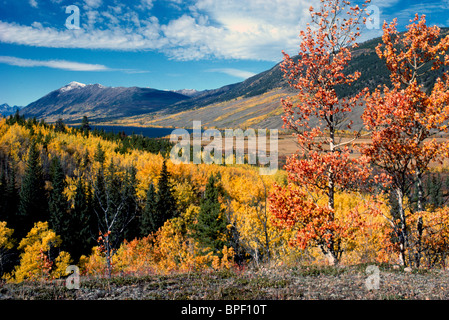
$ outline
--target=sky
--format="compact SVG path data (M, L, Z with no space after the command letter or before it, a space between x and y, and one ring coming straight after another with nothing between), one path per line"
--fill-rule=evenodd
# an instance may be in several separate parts
M87 84L99 83L106 86L147 87L164 90L191 89L201 90L218 88L225 85L242 81L251 76L269 69L282 60L282 50L294 56L298 51L300 39L298 35L310 21L309 6L319 7L320 0L132 0L128 1L108 0L0 0L0 104L25 106L50 92L75 81ZM403 30L416 13L426 15L428 24L449 27L449 0L437 1L371 0L372 17L377 17L380 24L379 29L374 22L368 27L363 27L360 42L382 35L381 25L385 21L390 22L397 16L399 30Z

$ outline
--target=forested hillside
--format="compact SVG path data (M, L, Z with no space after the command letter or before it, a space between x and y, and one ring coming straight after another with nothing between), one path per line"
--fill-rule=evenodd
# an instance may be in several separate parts
M269 208L268 196L275 190L274 183L284 187L287 175L282 171L273 176L259 176L258 168L247 165L228 166L184 164L174 165L165 157L171 145L167 142L135 136L131 137L90 131L87 123L79 129L68 127L60 122L51 125L15 115L0 121L0 222L0 251L2 276L12 282L58 278L64 275L66 266L74 264L80 267L82 274L101 276L118 274L163 274L179 271L231 268L236 264L271 262L288 264L320 262L323 258L318 248L300 249L294 242L296 230L281 228ZM365 210L373 200L368 193L362 198L347 191L336 195L336 215L342 220L353 219L356 211L358 216L352 235L341 244L344 251L342 263L356 263L379 260L388 262L395 256L387 223L382 217ZM436 175L425 186L434 209L443 205L443 188ZM390 205L386 202L377 204L383 214L390 215ZM438 234L434 246L446 239L444 234ZM440 215L443 223L447 223L446 215Z
M13 281L46 277L58 277L68 264L78 264L84 273L102 274L120 271L139 272L163 272L211 267L229 266L230 261L243 261L254 255L261 259L283 242L270 223L265 205L265 195L275 180L283 181L283 172L271 177L259 177L257 168L244 165L227 167L215 165L174 165L164 157L171 144L165 140L153 140L136 136L129 137L90 131L88 125L79 129L67 127L60 122L51 125L31 119L27 120L17 115L0 122L0 167L1 171L0 214L2 241L2 274ZM210 213L222 221L217 225L208 225ZM249 183L254 186L251 190L245 187ZM34 261L37 255L42 260Z

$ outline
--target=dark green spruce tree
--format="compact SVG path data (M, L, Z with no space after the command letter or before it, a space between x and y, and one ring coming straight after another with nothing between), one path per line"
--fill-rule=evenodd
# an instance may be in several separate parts
M125 224L124 239L129 240L139 237L140 233L138 222L138 216L140 215L137 197L137 181L136 176L137 172L136 167L132 166L126 170L126 172L122 189L122 193L123 205L120 224Z
M105 153L100 143L98 143L96 151L94 155L94 160L100 163L101 167L105 166L104 165L105 159Z
M91 130L91 129L88 118L87 116L83 116L82 121L80 128L80 129L86 137L88 135Z
M158 188L156 192L153 184L150 184L147 194L146 206L142 215L141 230L141 235L145 236L152 232L156 232L159 228L163 226L166 221L176 217L178 213L176 201L170 181L170 173L168 172L165 160L164 160L158 182Z
M7 174L4 175L4 188L2 192L3 197L1 196L3 200L1 207L1 212L0 214L6 222L11 226L15 226L17 225L16 221L19 203L19 190L16 184L16 176L15 167L13 163L8 163L7 168Z
M154 219L157 219L156 210L156 197L157 197L155 188L153 184L154 183L150 183L147 193L145 205L144 209L141 216L140 223L140 235L143 237L147 236L151 233L158 231L156 227L159 223Z
M62 132L62 133L66 132L66 128L64 123L62 119L63 118L57 118L59 119L55 122L54 127L55 132Z
M70 233L69 224L69 218L67 213L68 209L68 202L66 197L64 193L66 186L65 175L60 161L58 157L53 157L51 163L50 168L50 172L51 182L52 188L50 192L49 203L49 216L50 228L54 230L56 234L61 236L64 244L65 243L64 238Z
M209 178L206 186L204 196L201 200L200 207L196 225L192 226L193 232L193 237L197 242L201 248L219 255L224 245L228 244L227 225L227 221L219 200L221 192L219 184L219 176L215 178L213 173Z
M9 192L8 193L9 187L9 181L6 168L8 167L8 163L4 163L5 167L0 169L0 221L5 221L10 224L10 222L11 217L16 213L14 212L10 212L9 208L10 206L11 196Z
M87 255L90 254L91 249L95 244L94 239L97 234L94 235L95 227L95 222L93 218L89 201L90 201L88 192L84 186L81 178L79 178L76 185L76 189L74 199L74 204L70 220L70 227L71 231L70 236L67 240L69 248L68 250L75 261L77 261L83 254Z
M106 185L106 192L107 196L106 207L107 212L105 214L105 225L111 226L106 228L111 231L110 241L113 247L114 247L123 240L123 223L122 225L124 219L123 215L124 213L123 209L124 203L122 196L122 182L120 178L116 173L116 167L112 160L108 168L107 173L105 177Z
M177 209L176 200L174 196L172 186L170 180L170 174L167 169L166 162L164 159L159 179L158 180L158 189L156 195L155 222L155 226L156 230L160 228L166 221L172 219L178 215Z
M29 150L25 173L22 182L20 193L20 197L17 226L15 231L17 232L16 236L20 239L24 237L33 226L35 222L42 221L48 221L48 200L45 188L45 184L42 167L40 163L40 154L36 144L33 140L29 148Z
M126 180L130 180L130 178L121 179L117 172L115 164L111 161L105 174L100 167L94 186L94 193L93 210L97 219L99 233L103 236L104 251L106 256L108 274L111 276L112 264L112 256L114 251L124 239L126 229L133 217L133 213L126 211L129 195L125 194L131 190L126 187Z
M428 203L432 205L435 208L439 208L444 205L443 192L443 181L440 173L436 174L434 173L427 179L427 183Z
M6 210L7 199L6 194L6 190L7 182L5 172L2 170L0 173L0 221L8 221L9 215L7 211Z
M107 204L106 185L105 180L104 171L101 167L97 173L95 181L93 186L92 203L92 209L97 218L100 223L107 209Z

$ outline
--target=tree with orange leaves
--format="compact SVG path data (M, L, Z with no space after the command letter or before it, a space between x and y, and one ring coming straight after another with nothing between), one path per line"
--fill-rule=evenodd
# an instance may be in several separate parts
M395 195L398 205L397 211L388 219L398 240L401 264L406 265L407 259L418 267L421 259L421 242L423 231L423 220L419 218L413 235L408 224L409 216L415 211L404 203L414 185L417 192L417 213L424 211L423 175L429 170L429 164L433 161L441 161L448 152L449 142L437 142L435 134L445 131L449 115L447 106L449 102L449 80L447 71L431 87L425 88L423 76L449 65L449 57L446 53L449 47L449 36L440 39L440 30L437 26L427 27L425 16L420 17L416 15L404 34L400 35L396 29L397 23L396 18L392 23L383 25L383 43L379 44L376 50L380 58L384 59L391 75L392 88L385 86L366 96L366 108L362 117L367 128L372 131L372 144L363 146L362 151L375 165L388 175L391 182L391 188Z
M302 247L313 245L319 246L331 265L337 264L341 253L341 240L352 226L344 225L335 215L335 195L338 190L355 190L360 182L369 177L366 156L354 160L348 147L360 134L354 132L354 139L344 141L338 137L338 130L351 129L352 123L347 121L347 115L355 108L362 107L360 100L363 92L349 98L342 98L337 95L336 89L341 86L350 85L360 77L360 72L345 75L344 71L351 59L351 49L357 47L356 39L360 36L360 24L366 20L363 7L351 6L350 1L332 0L322 0L319 12L310 7L313 28L309 25L306 30L300 33L301 41L298 59L292 58L285 53L281 67L291 87L297 90L296 103L290 98L282 100L284 111L284 128L294 130L300 150L294 155L288 158L286 167L290 184L285 189L279 188L271 197L271 207L278 225L287 228L298 227L297 242ZM325 204L318 200L324 198L328 199ZM285 198L285 194L292 195Z

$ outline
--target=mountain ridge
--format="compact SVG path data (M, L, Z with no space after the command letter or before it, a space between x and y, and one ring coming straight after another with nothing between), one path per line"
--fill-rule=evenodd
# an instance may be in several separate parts
M164 91L150 88L130 87L107 87L100 84L84 84L74 81L66 85L53 91L41 98L31 103L21 110L21 114L26 116L53 122L60 118L69 123L79 121L84 115L93 121L113 120L118 118L154 112L166 107L181 100L189 99L189 97L175 92Z
M281 98L295 94L285 79L279 62L269 69L240 82L209 90L199 91L188 89L166 91L148 88L130 87L105 87L99 84L87 85L74 81L63 87L50 93L25 107L21 112L27 116L34 116L39 119L43 118L49 122L56 121L59 117L69 123L79 121L86 115L93 122L108 124L118 124L139 126L180 127L190 127L193 120L202 120L207 126L220 128L231 127L282 128L282 111ZM375 48L382 41L380 37L363 42L352 53L353 57L345 71L349 74L359 70L362 76L350 86L336 87L337 94L341 97L348 97L367 87L372 91L380 85L390 84L389 72L384 62L378 57ZM423 82L428 89L441 74L425 72ZM357 125L362 111L358 110L349 116ZM442 29L442 36L448 33L449 29Z
M0 115L5 116L5 117L15 113L16 112L22 108L23 107L17 106L10 106L9 104L5 103L0 105Z

